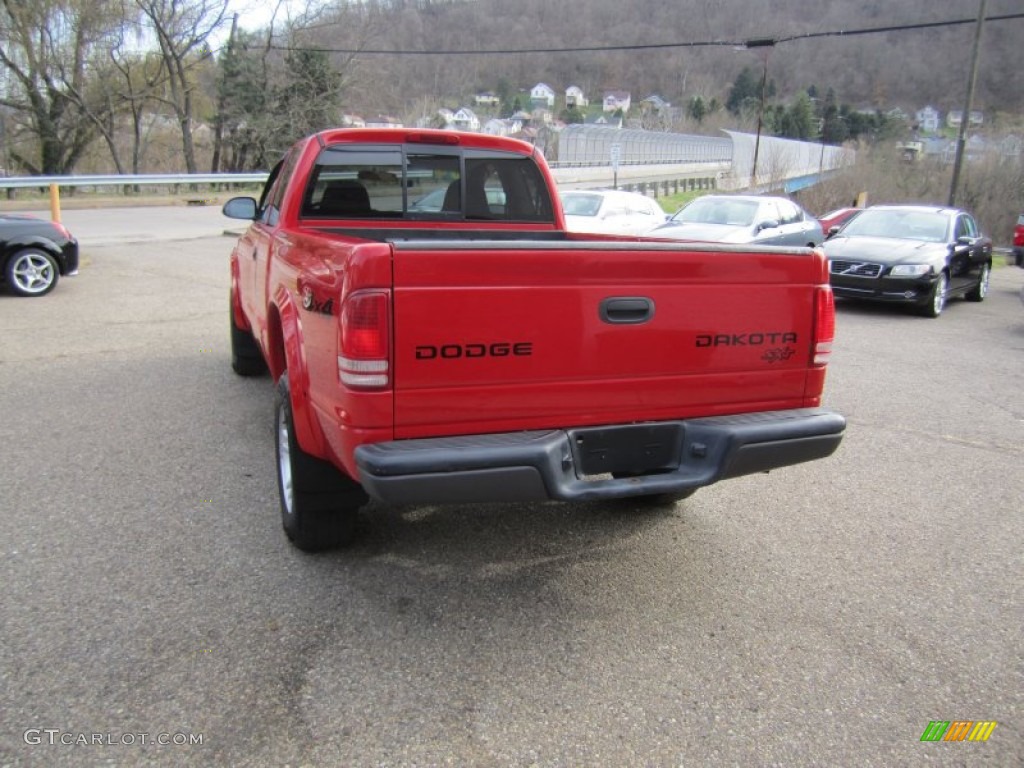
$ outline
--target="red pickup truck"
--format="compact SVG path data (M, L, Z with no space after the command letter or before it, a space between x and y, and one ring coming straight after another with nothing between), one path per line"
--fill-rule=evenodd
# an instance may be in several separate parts
M233 370L244 376L269 371L277 384L275 424L280 500L284 530L296 546L307 551L337 546L351 539L358 509L370 498L395 503L579 500L631 497L673 501L715 481L829 456L841 442L846 420L820 403L834 331L834 307L824 255L819 249L712 245L568 233L550 171L533 146L511 139L447 131L338 129L299 140L271 173L259 200L235 197L224 205L225 216L252 221L231 254L230 320Z

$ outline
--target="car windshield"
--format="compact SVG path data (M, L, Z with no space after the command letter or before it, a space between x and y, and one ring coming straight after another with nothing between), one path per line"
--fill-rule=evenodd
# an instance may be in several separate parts
M921 211L910 211L886 209L864 211L848 223L842 231L843 236L856 236L879 237L935 242L945 242L950 218L944 213Z
M584 216L597 216L602 200L601 196L590 194L566 193L561 198L565 215Z
M670 220L674 223L695 223L716 224L734 226L752 226L759 206L756 201L742 200L733 200L726 198L699 198L678 211Z

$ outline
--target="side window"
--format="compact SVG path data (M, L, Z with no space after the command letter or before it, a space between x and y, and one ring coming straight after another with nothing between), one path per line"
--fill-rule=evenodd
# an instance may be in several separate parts
M971 225L973 223L968 215L960 215L957 219L955 228L954 237L955 240L966 236L973 237Z
M975 238L979 236L979 231L975 220L970 215L966 215L965 217L967 229L967 232L970 237Z
M264 216L268 201L280 175L281 170L286 158L282 158L271 170L265 183L258 201L258 209L260 213L260 221L264 220Z
M784 200L779 200L778 205L780 216L780 224L791 224L798 223L802 220L802 216L798 207L790 201Z
M769 201L764 204L759 216L759 220L755 224L770 220L774 220L780 224L784 223L782 214L780 211L778 206L775 201Z
M525 222L553 222L553 209L548 188L532 158L516 155L501 156L493 153L483 156L470 152L465 161L465 192L464 211L467 219L520 221Z
M281 206L300 153L293 149L276 168L278 172L276 182L269 191L269 200L262 212L262 219L268 226L275 226L279 220Z

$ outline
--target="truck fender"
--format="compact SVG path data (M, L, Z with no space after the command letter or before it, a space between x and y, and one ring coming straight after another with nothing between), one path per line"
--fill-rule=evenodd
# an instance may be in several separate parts
M309 396L309 374L305 356L300 314L296 305L287 291L281 288L276 296L273 305L278 316L280 339L274 339L275 330L268 326L268 345L272 348L279 344L284 353L283 360L276 354L270 354L273 375L276 381L283 372L282 361L289 374L292 411L296 439L303 451L315 457L323 457L327 455L324 449L325 441L323 433L314 415Z

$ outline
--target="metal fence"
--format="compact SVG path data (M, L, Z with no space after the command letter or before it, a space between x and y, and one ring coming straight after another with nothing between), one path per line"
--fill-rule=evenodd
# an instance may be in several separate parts
M724 138L585 125L569 125L559 134L556 162L552 163L557 167L574 166L609 165L617 154L619 164L665 164L728 163L732 160L733 144L731 138Z

